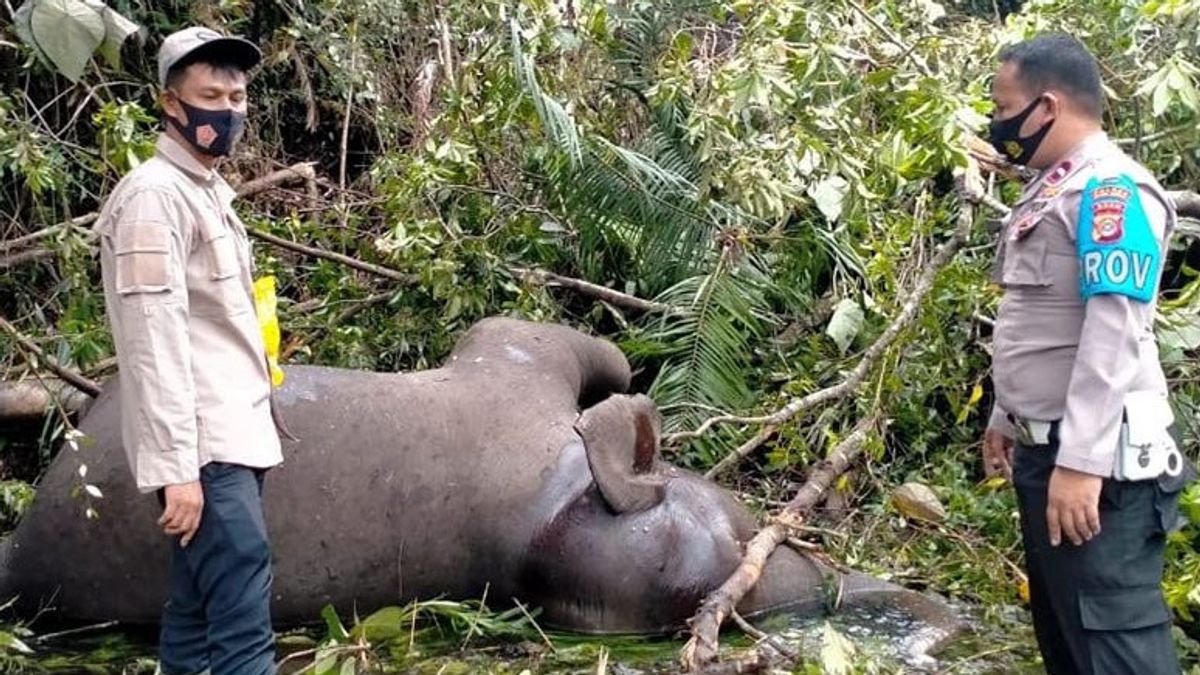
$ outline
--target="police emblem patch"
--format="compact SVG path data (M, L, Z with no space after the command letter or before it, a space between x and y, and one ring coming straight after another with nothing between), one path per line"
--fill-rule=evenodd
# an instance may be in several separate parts
M1068 174L1073 166L1071 160L1064 160L1054 168L1054 169L1045 179L1045 184L1051 186L1055 185L1063 180Z
M1111 244L1119 241L1123 238L1125 213L1131 194L1130 190L1120 184L1119 179L1106 179L1092 189L1091 194L1092 240L1100 244Z

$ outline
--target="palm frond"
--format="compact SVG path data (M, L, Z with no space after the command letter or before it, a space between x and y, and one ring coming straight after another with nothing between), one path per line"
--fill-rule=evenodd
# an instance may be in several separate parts
M681 309L677 315L663 318L647 329L644 339L655 345L666 358L649 393L665 410L664 428L676 430L694 425L711 414L712 410L744 410L753 403L750 387L743 377L752 355L750 346L764 334L769 318L764 285L767 281L756 260L750 259L736 267L727 256L723 256L710 273L688 278L662 294L658 299Z

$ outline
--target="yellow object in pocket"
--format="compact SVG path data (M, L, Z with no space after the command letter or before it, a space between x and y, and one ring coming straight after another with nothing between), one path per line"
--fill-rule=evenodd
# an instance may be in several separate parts
M253 292L256 312L265 347L273 387L279 387L284 382L284 373L278 364L281 336L281 332L277 312L276 279L272 276L265 276L254 281Z

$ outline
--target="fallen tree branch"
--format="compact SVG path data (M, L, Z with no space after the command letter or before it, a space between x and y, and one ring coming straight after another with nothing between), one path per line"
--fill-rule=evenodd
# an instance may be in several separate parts
M884 331L866 351L856 367L839 383L793 400L772 414L759 416L720 415L709 418L694 431L680 432L664 438L670 444L701 436L718 424L762 424L766 426L752 438L725 457L705 475L711 477L732 466L759 447L779 426L799 414L824 403L852 395L861 387L871 369L915 318L925 297L932 289L938 273L951 261L969 237L974 211L964 198L961 205L956 228L951 238L943 243L923 271L901 310Z
M1186 123L1147 134L1140 137L1114 139L1113 143L1119 146L1125 147L1137 145L1139 143L1147 143L1157 141L1182 132L1189 131L1200 130L1200 126L1194 120Z
M1178 217L1189 218L1200 218L1200 195L1192 191L1170 191L1166 194L1174 203Z
M235 190L238 197L245 198L259 194L275 187L295 182L311 183L316 180L315 162L302 162L280 169L261 177L253 179L239 185Z
M56 375L84 393L94 397L100 393L101 389L99 384L77 373L58 364L55 360L50 358L43 350L30 339L21 333L9 322L4 318L0 316L0 328L10 335L26 353L27 360L34 361L27 356L31 354L36 357L37 362L44 364Z
M91 396L65 382L52 380L43 381L31 380L20 380L13 382L0 382L0 423L39 419L58 402L66 412L77 412Z
M7 252L14 249L32 244L40 240L56 234L65 228L84 227L94 222L98 217L98 212L93 212L61 223L55 224L22 236L0 242L0 252Z
M316 179L315 162L302 162L239 185L235 190L238 197L245 198L259 194L269 189L293 182L313 183ZM19 237L0 242L0 255L32 244L57 234L65 229L82 228L94 223L99 218L99 212L93 212L53 225ZM48 248L36 248L13 253L0 259L0 269L6 269L30 262L57 256L59 252ZM90 230L84 230L84 236L89 239L95 237Z
M45 248L31 248L1 257L0 258L0 270L16 267L27 263L34 262L38 260L49 259L57 257L57 252L53 250Z
M792 500L761 530L747 543L741 564L720 587L708 595L698 611L688 622L692 635L682 650L681 661L686 670L696 672L716 660L719 649L718 639L720 627L742 599L757 583L770 556L778 546L795 533L802 524L807 513L818 504L836 480L860 455L870 432L880 420L877 413L860 421L849 435L839 443L829 457L818 464Z
M517 276L537 283L571 289L583 295L597 299L619 307L641 312L654 313L671 313L673 308L665 304L640 298L597 284L583 280L559 275L543 270L523 268L511 268Z
M415 274L402 272L398 270L359 260L350 256L302 244L259 230L247 228L248 235L281 248L313 257L337 262L348 267L379 276L399 281L406 284L416 284L419 280L419 276Z

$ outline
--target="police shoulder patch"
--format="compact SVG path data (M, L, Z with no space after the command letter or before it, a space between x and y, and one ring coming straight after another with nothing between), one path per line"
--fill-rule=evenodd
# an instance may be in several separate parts
M1155 296L1161 259L1159 243L1143 209L1136 184L1129 176L1122 174L1111 177L1091 177L1084 190L1080 206L1076 237L1080 266L1080 290L1084 300L1099 294L1119 294L1147 303Z

